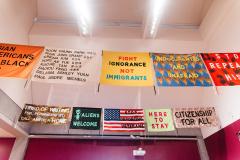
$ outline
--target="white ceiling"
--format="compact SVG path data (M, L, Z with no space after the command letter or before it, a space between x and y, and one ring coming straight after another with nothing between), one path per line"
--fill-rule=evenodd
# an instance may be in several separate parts
M194 25L199 26L207 12L207 11L211 4L212 0L169 0L169 3L167 3L167 6L163 16L160 23L162 24L173 25L181 24L190 25Z
M101 21L134 21L141 22L145 11L145 0L89 0L91 5L90 8L91 12L91 16L94 20L98 22ZM71 20L75 19L74 13L72 5L71 0L38 0L38 18L43 19L54 19L67 20Z
M91 5L90 7L91 13L93 20L95 26L100 23L119 22L138 23L143 24L145 16L148 11L148 6L149 0L89 0ZM161 24L168 25L194 25L199 26L207 12L209 7L213 0L168 0L161 22ZM72 5L70 0L38 0L37 12L37 16L39 19L50 20L56 20L71 21L75 19Z

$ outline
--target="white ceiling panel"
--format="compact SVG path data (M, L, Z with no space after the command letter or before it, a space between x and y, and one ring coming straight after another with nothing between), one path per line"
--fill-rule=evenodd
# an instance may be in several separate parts
M94 20L98 22L101 21L134 21L141 22L145 11L145 0L88 0L88 1L90 5L89 7L91 11L91 16ZM74 11L72 5L71 0L38 0L38 18L43 19L71 20L75 19Z
M161 20L161 24L175 25L178 24L199 25L201 23L208 9L211 4L212 0L169 0L166 5L166 7L164 11L163 16Z
M146 0L97 0L95 4L95 9L93 12L93 13L97 18L100 21L118 21L141 22L145 13L146 9Z
M93 24L113 22L120 22L139 23L143 22L146 14L149 10L148 6L149 0L88 0L92 19L93 19ZM172 24L170 25L178 24L182 24L199 25L206 14L213 0L167 0L167 2L161 22L161 24ZM38 0L38 15L37 13L39 19L58 20L64 20L68 21L71 20L75 20L74 10L72 5L71 0Z
M71 19L72 21L74 18L74 12L72 8L73 8L71 2L70 4L70 0L38 0L37 7L37 14L38 18L43 19L54 19L67 20Z

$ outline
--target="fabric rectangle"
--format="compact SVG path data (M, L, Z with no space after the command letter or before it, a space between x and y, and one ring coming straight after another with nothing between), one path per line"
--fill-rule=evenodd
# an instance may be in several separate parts
M240 53L213 53L211 54L202 54L202 57L216 86L231 86L240 85Z
M20 45L10 44L6 44L0 43L0 77L13 77L27 79L31 73L34 67L38 61L44 48L45 47L35 46Z
M201 108L197 107L199 108L174 108L173 111L173 115L175 124L177 128L192 128L209 127L214 127L218 125L218 120L215 111L216 110L212 107Z
M70 127L72 129L77 129L94 130L99 130L100 128L101 112L101 108L90 108L74 107L73 110L71 122Z
M64 107L50 106L42 105L26 104L19 118L19 122L29 122L33 123L52 124L57 125L62 124L66 124L68 120L71 109L70 107Z
M169 86L173 87L182 86L200 86L207 87L212 86L211 78L210 77L201 58L199 54L165 54L151 53L153 61L157 84L159 86Z
M142 109L104 109L104 120L103 129L104 131L117 132L143 132L145 131L144 118L144 110Z
M158 132L167 131L171 131L175 130L172 117L172 113L171 109L145 109L145 118L147 123L147 127L149 132Z
M97 58L97 52L93 51L80 50L66 49L46 48L34 72L32 79L32 81L52 83L74 84L83 85L88 83L89 82L97 82L96 76L98 76L97 71L98 71L97 66L98 66L96 56Z
M102 69L100 81L101 84L115 85L124 86L153 86L152 67L151 69L149 53L139 53L123 52L119 52L103 51L102 65Z

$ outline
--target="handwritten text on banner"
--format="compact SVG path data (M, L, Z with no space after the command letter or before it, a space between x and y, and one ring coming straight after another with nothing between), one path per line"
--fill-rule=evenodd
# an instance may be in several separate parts
M140 53L122 52L118 52L104 51L103 54L102 66L102 70L100 82L102 84L118 85L123 86L153 86L152 70L150 64L150 58L148 53Z
M201 58L199 54L159 54L153 53L152 55L155 72L156 76L157 84L159 86L212 86L211 78L210 77Z
M147 127L149 132L154 132L169 131L173 131L174 129L173 121L172 117L172 113L171 109L145 109L145 118L147 122Z
M26 104L19 118L19 121L22 122L31 122L35 123L54 124L66 124L70 113L71 109L70 107L60 107L52 106L40 105Z
M173 111L173 115L176 127L179 128L195 128L206 127L210 127L217 126L218 124L217 117L215 111L216 110L212 107L207 107L205 108L174 108Z
M46 48L44 54L39 63L35 72L32 80L35 81L39 81L57 83L71 83L84 84L90 81L93 81L95 76L96 68L97 65L90 62L93 62L93 58L96 56L96 52L90 51L84 51L68 49L54 49Z

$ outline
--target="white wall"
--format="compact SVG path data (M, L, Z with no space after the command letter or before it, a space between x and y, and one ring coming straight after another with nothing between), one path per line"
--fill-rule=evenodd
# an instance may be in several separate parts
M32 25L33 19L36 15L36 1L34 0L1 0L0 3L0 17L1 21L0 34L0 42L7 43L16 43L27 44L28 42L28 34L30 30Z
M0 18L1 22L0 29L0 43L11 43L24 44L28 44L29 39L28 35L32 26L34 17L36 16L36 0L1 0L0 3ZM26 81L27 80L4 78L0 78L0 88L5 92L21 107L23 107L24 103L25 102L30 100L30 96L29 90L24 89L24 85Z
M240 52L240 20L239 22L240 16L240 0L215 0L212 5L200 28L204 38L204 42L206 47L206 51L211 52ZM207 97L212 99L213 103L215 103L217 107L217 111L221 123L221 127L224 127L232 123L240 118L240 100L239 102L240 94L240 89L239 85L234 87L218 87L219 96L213 98L212 95L206 95ZM215 132L217 129L203 129L202 131L205 137Z

